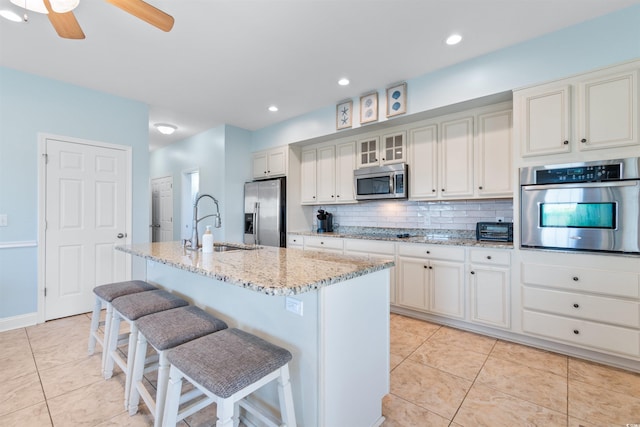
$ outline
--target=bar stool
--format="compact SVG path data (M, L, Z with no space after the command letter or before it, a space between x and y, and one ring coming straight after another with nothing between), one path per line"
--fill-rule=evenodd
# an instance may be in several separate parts
M217 406L217 427L225 427L238 426L240 406L268 425L294 427L296 424L288 366L292 356L290 352L251 334L234 328L221 331L188 342L168 351L167 358L171 364L170 375L163 420L163 426L173 426L186 417L215 402ZM257 406L244 398L274 380L278 381L278 390L281 422L273 419L272 415L261 411ZM192 384L195 388L181 396L183 378ZM183 402L188 404L180 413L180 406Z
M104 378L108 379L113 375L114 362L125 372L125 388L124 405L127 410L131 383L131 374L138 335L137 320L147 315L188 305L188 302L164 290L153 290L145 292L133 294L116 298L112 301L113 310L108 343L109 353L105 363ZM130 324L130 329L126 361L118 352L118 340L120 324L123 319Z
M104 367L108 352L107 346L112 313L112 306L111 302L116 298L127 295L152 290L157 290L158 288L144 281L138 280L133 280L102 285L95 287L93 291L96 297L91 319L90 334L88 348L88 354L93 355L95 351L96 342L100 344L102 348L101 370L104 372ZM106 314L105 321L100 321L100 315L103 307L106 308ZM104 333L101 337L98 332L99 326L104 326Z
M130 395L129 396L129 415L137 414L140 397L142 397L154 418L154 426L161 426L167 387L169 379L169 369L170 365L166 358L167 350L195 339L228 328L226 323L195 306L187 306L160 312L142 317L136 321L138 332L138 339L133 364ZM157 388L154 398L143 382L143 374L156 368L158 369ZM147 350L147 344L151 344L159 356L158 364L146 369L145 365Z

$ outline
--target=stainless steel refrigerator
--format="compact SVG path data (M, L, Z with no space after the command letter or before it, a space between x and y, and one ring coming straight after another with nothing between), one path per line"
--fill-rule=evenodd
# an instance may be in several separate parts
M244 189L244 243L280 247L286 247L286 177L273 179L257 181L246 183Z

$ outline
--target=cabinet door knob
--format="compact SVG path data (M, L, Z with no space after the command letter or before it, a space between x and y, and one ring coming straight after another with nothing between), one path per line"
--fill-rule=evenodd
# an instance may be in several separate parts
M426 269L429 268L427 265L422 266Z
M382 161L386 161L386 158L382 158Z
M579 277L575 276L572 278L572 280L577 282L578 280L579 282Z
M332 198L334 198L334 195L331 195Z
M484 188L481 186L479 186L478 189L481 190Z
M427 249L426 254L430 254L430 251L428 250Z
M570 141L567 140L563 141L564 146L565 145L568 145L570 143L568 142Z
M581 332L579 330L575 329L574 328L573 332L576 336L577 335Z
M341 195L336 195L337 198L341 197L339 196Z
M324 243L325 242L321 241L320 244L323 245Z
M581 143L586 143L587 141L584 137L582 140L581 138Z
M446 190L444 188L440 190L443 192Z
M270 173L270 170L268 170L267 173Z
M436 192L436 189L432 189L432 192Z
M429 266L429 269L433 269L433 267L431 266Z
M470 271L470 274L475 275L475 271Z
M489 254L486 258L489 260L493 259L492 258Z
M575 308L579 308L579 304L578 303L574 303L573 306Z

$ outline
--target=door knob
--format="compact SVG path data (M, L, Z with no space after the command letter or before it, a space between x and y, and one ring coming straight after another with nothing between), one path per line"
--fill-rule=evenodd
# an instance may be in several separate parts
M126 233L118 233L117 238L121 239L125 237L126 237Z

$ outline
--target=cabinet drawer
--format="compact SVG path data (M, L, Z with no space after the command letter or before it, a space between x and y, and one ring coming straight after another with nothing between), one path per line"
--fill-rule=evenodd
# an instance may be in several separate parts
M343 248L343 240L338 238L330 238L311 236L306 236L304 239L304 248L336 249L341 251Z
M549 287L577 291L592 292L607 295L634 298L638 298L640 293L640 275L633 273L608 270L602 270L539 264L522 263L522 280L524 284Z
M569 343L635 357L640 356L640 331L616 326L606 325L594 322L523 310L522 327L525 332Z
M354 252L359 252L371 254L395 255L395 243L387 241L380 241L360 239L348 239L344 241L344 247L345 251Z
M510 252L506 251L502 251L482 249L470 249L470 259L472 263L479 263L492 265L509 266L511 256Z
M640 303L631 301L574 293L528 287L524 286L523 291L523 306L529 309L547 312L589 320L609 323L636 328L640 327Z
M452 261L465 261L465 249L461 247L456 247L440 245L407 244L400 244L398 247L398 254L404 256L416 257L426 259L438 259Z
M287 246L290 247L302 247L304 242L304 240L303 236L299 235L288 235Z

